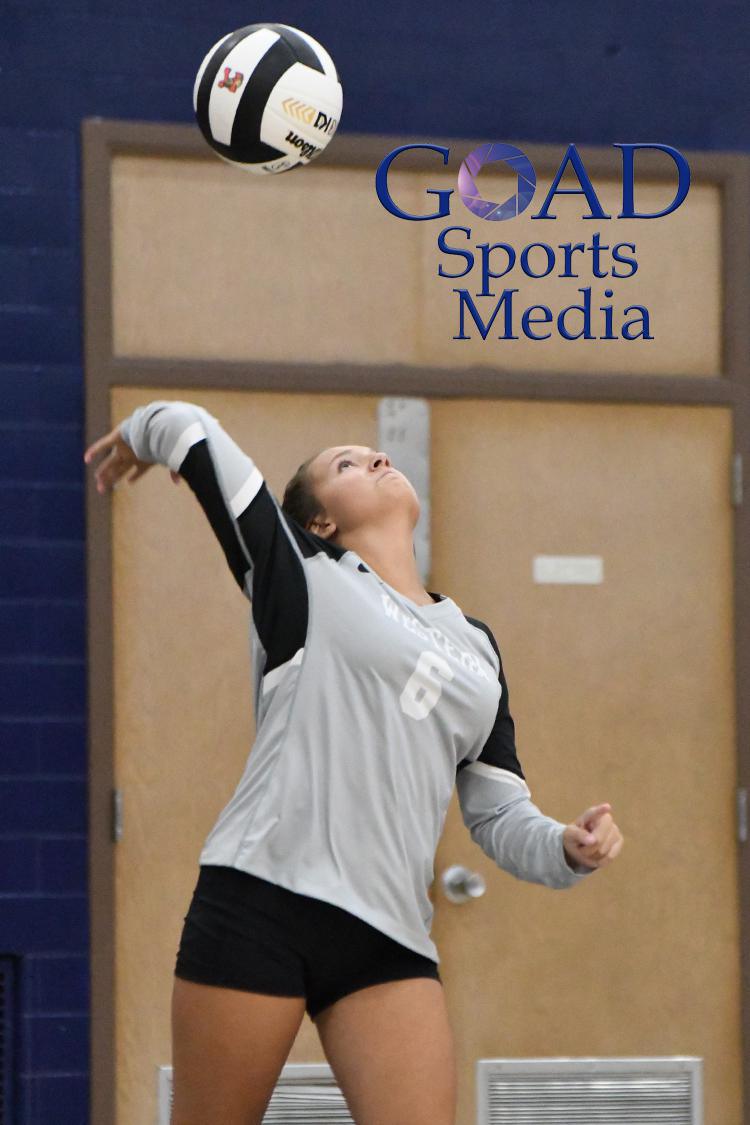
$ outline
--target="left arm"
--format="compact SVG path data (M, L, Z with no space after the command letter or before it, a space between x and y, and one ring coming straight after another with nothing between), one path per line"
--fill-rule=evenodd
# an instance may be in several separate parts
M497 865L519 879L561 889L576 885L594 870L615 858L622 845L622 838L609 813L609 804L588 809L574 824L567 825L543 814L533 802L516 753L514 723L509 710L508 689L497 644L490 630L479 622L472 622L483 627L497 656L501 693L494 725L478 757L472 761L466 760L459 765L456 782L463 819L473 839Z
M566 825L543 814L530 798L530 791L524 779L511 771L487 762L486 747L477 761L460 768L457 777L457 787L463 819L474 841L500 867L519 879L559 889L570 887L582 881L594 868L583 865L569 866L563 841Z

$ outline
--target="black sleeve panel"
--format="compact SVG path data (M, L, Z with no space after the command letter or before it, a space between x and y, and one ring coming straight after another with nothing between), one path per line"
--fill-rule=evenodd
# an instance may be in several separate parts
M207 441L201 440L192 445L180 467L180 473L186 480L199 501L220 544L236 582L251 600L253 617L260 641L267 654L265 674L287 661L305 644L309 609L307 585L302 561L294 546L295 541L304 558L323 550L337 560L345 552L302 528L283 512L264 481L247 507L234 519L225 502Z
M485 623L465 615L467 620L486 634L498 658L501 693L494 725L480 754L475 760L507 770L526 780L518 759L515 742L515 725L509 709L509 694L499 649L491 630ZM458 766L459 770L470 763L465 759Z
M251 565L242 547L235 524L226 505L206 439L192 444L180 466L180 475L185 479L198 500L220 544L232 573L241 590L245 591L245 579Z

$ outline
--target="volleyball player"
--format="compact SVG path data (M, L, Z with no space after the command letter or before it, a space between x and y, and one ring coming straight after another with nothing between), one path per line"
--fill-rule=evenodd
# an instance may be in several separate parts
M252 1125L261 1121L306 1009L316 1026L327 1058L358 1125L454 1125L457 1073L436 948L431 939L433 860L455 784L464 821L482 851L518 878L556 888L572 887L617 857L624 841L607 804L593 806L567 825L544 815L533 803L518 759L501 655L491 629L421 583L412 543L420 505L412 485L384 453L357 445L325 449L304 462L289 483L280 507L256 466L207 410L188 402L158 400L143 406L85 450L85 462L102 453L95 470L96 487L105 494L124 477L134 483L156 462L169 467L176 483L183 477L201 504L236 582L249 602L256 738L239 784L205 841L177 956L172 1002L174 1125Z

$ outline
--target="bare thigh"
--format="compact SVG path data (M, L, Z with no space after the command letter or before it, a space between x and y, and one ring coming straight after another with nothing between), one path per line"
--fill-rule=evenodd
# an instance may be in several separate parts
M172 1035L173 1103L171 1125L260 1125L276 1083L294 1042L305 1011L305 998L275 996L201 984L175 977L172 998Z
M439 981L427 978L412 978L374 985L351 993L319 1013L315 1022L325 1054L357 1125L454 1125L456 1113L456 1068L454 1042L448 1019L443 986Z

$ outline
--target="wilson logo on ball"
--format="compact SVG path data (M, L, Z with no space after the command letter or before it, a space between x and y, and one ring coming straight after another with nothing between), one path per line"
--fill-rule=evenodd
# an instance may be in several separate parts
M318 147L298 136L294 131L290 130L285 138L287 142L300 150L300 155L305 158L311 158L321 150Z
M245 76L237 70L232 76L230 67L224 67L224 78L218 82L219 88L226 88L232 93L236 93L239 87L241 86Z

